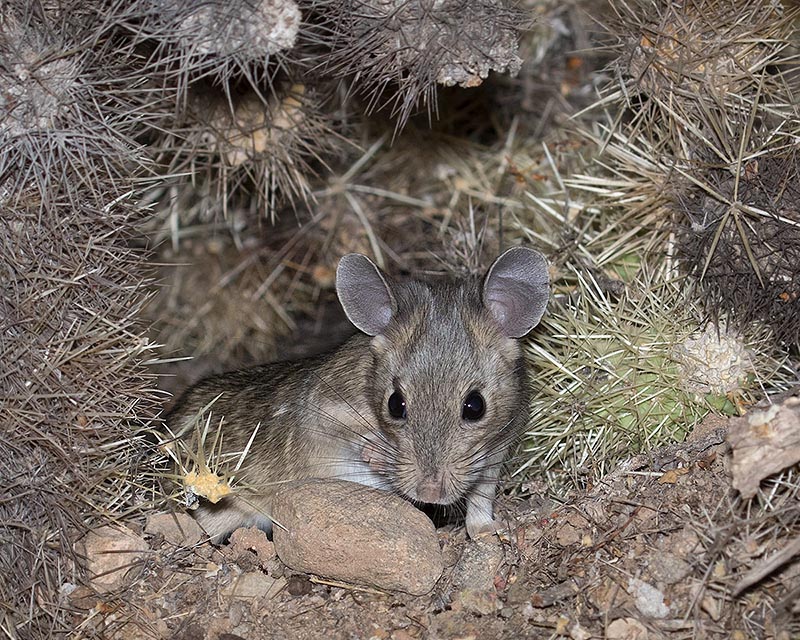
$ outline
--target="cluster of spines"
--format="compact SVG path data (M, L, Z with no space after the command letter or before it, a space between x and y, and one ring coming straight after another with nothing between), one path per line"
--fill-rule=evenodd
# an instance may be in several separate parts
M797 301L800 270L796 257L800 251L800 202L793 184L800 171L795 141L800 130L797 72L793 68L791 43L796 34L797 9L759 0L741 3L724 0L705 0L699 3L658 2L618 3L616 84L611 86L603 104L616 104L620 111L614 136L636 141L656 163L669 165L671 171L653 184L661 189L662 219L671 219L676 238L673 251L683 271L691 276L708 315L716 321L726 317L741 328L765 322L781 345L800 345L800 306ZM617 158L618 166L625 167L625 159Z

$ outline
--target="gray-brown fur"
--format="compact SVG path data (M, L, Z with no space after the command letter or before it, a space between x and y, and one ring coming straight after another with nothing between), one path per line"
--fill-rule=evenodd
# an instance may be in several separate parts
M492 503L501 465L528 418L528 386L519 343L506 330L519 334L520 316L526 332L541 317L549 290L545 260L535 251L518 248L505 253L495 264L507 269L491 277L494 290L477 279L438 283L390 282L364 256L345 256L337 276L337 289L348 317L370 335L358 334L331 352L305 360L271 364L208 378L189 389L167 418L172 430L188 438L194 433L193 423L203 407L221 394L210 410L212 429L223 417L223 451L233 459L245 448L257 424L261 424L238 476L239 491L216 505L202 505L195 514L211 536L220 537L239 525L256 524L268 528L271 497L280 483L306 477L346 479L396 492L412 500L451 504L466 497L468 530L471 536L492 528ZM485 415L471 422L461 417L465 398L477 389L485 401ZM392 418L387 403L396 390L405 398L406 418ZM507 294L511 304L497 306ZM522 290L512 281L519 276Z

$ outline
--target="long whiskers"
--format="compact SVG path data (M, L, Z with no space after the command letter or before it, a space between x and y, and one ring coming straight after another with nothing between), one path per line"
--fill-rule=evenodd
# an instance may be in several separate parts
M375 428L366 417L357 410L344 396L339 390L326 380L316 371L309 372L318 379L327 389L335 394L337 398L347 406L355 417L359 419L365 427L373 431Z

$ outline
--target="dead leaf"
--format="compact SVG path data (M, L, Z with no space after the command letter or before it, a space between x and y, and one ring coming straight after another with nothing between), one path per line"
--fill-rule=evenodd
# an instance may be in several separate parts
M686 475L690 472L689 468L675 468L667 471L661 476L659 477L658 482L660 484L674 484L678 481L679 477Z

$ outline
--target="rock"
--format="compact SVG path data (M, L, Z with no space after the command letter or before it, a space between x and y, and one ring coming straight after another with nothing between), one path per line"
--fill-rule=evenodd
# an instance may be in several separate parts
M718 622L720 620L722 613L722 606L720 600L709 595L705 595L701 601L701 608L714 622Z
M681 558L671 553L663 551L657 551L650 556L648 562L648 567L650 575L654 581L668 584L674 584L679 582L691 573L692 569L690 564Z
M275 523L273 537L276 551L282 562L296 571L324 576L329 579L418 595L429 593L443 571L442 556L433 524L423 513L404 500L389 493L345 481L327 480L308 480L288 484L280 490L273 502L272 513Z
M495 614L503 605L499 602L496 590L483 590L465 589L459 592L457 596L463 610L479 615L485 616Z
M593 634L588 630L583 627L578 623L576 623L571 627L569 629L569 637L573 640L591 640Z
M163 513L148 515L144 531L147 535L163 535L165 541L171 545L182 547L188 547L196 544L206 537L198 523L188 513Z
M257 527L253 527L245 528L243 527L233 532L228 546L241 552L248 551L255 553L260 564L265 565L275 557L275 545L270 542L267 538L267 534Z
M89 532L77 544L77 551L82 558L92 587L99 592L111 591L123 585L131 568L137 564L149 550L147 543L139 536L127 527L110 525L98 528Z
M649 640L649 635L648 630L642 623L635 619L631 618L620 618L611 622L606 631L606 638L609 640Z
M731 446L733 459L731 467L733 487L737 489L745 499L752 498L758 490L761 481L765 478L797 463L800 458L800 398L792 396L785 399L781 405L772 405L762 408L754 409L744 416L731 419L727 439Z
M452 576L453 586L457 592L455 598L464 610L482 615L488 615L494 613L500 607L495 586L495 578L502 563L504 556L502 545L495 538L479 538L471 541L466 545L461 557L453 570Z
M495 578L504 558L503 545L494 538L480 538L471 541L466 545L462 554L453 571L453 578L454 584L463 589L485 590L494 588Z
M277 578L281 572L276 569L284 567L276 557L273 543L269 541L265 532L255 527L245 528L244 527L235 530L231 535L228 544L221 546L221 553L228 562L234 563L245 573L259 569Z
M310 594L314 588L307 576L299 575L293 575L288 578L287 589L290 595L295 596L302 596Z
M556 531L555 538L557 543L562 546L568 546L582 542L585 535L591 533L591 526L587 519L580 514L574 511L570 511L564 516L563 521Z
M261 572L256 571L242 574L234 579L231 583L222 589L222 594L225 596L238 599L260 599L267 596L274 597L279 591L285 587L286 579L274 579Z
M206 637L205 629L202 624L193 623L182 629L181 633L176 640L198 640Z
M632 577L629 581L627 590L629 594L634 600L635 605L640 612L648 617L657 618L666 618L669 614L669 608L665 603L664 594L659 590L648 583Z

